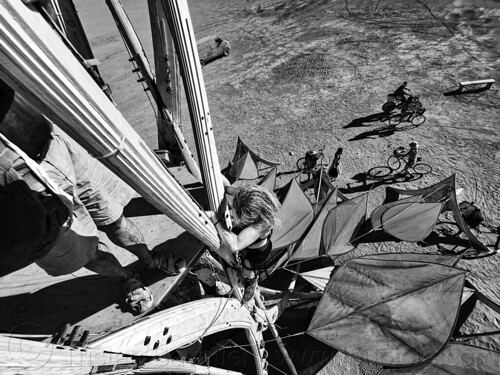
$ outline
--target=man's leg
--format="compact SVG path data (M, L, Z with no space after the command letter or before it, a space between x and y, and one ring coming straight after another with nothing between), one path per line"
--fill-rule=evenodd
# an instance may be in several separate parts
M145 242L143 235L133 222L121 215L119 219L108 225L99 227L99 229L106 233L109 239L116 245L125 249L138 257L138 259L150 269L159 269L170 275L175 275L182 271L186 266L186 261L179 255L171 253L166 254L151 252Z
M93 258L89 260L87 264L84 267L98 274L103 275L114 278L117 278L122 281L129 279L134 275L133 271L125 269L119 262L113 254L98 249L95 254Z
M135 313L142 313L148 310L153 304L153 296L149 289L144 286L140 280L137 272L126 269L122 266L113 254L97 249L94 256L90 259L84 267L96 273L121 280L124 283L126 296L126 302ZM99 246L104 245L100 243Z
M97 227L101 230L106 233L109 239L116 245L125 249L135 255L136 255L139 260L146 265L151 265L154 259L147 245L146 245L142 234L133 222L121 215L119 219L108 225Z

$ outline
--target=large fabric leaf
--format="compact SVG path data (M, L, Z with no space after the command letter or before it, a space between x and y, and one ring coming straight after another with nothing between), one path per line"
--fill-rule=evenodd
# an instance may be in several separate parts
M394 237L404 241L413 242L421 241L428 237L434 227L441 212L443 203L401 203L386 210L382 215L381 219L382 229L387 233Z
M382 230L382 215L389 209L401 203L406 203L419 202L423 198L419 195L415 196L412 196L392 202L384 204L376 208L372 213L370 218L372 227L375 230Z
M265 187L267 189L272 192L274 191L276 183L277 169L277 167L273 167L266 176L263 177L258 183L258 185Z
M285 188L285 196L282 202L282 206L280 210L280 215L282 223L281 230L274 230L273 234L271 238L273 245L273 250L281 249L298 241L304 234L314 219L314 214L313 209L309 201L297 183L293 178Z
M239 179L255 179L259 177L259 174L257 165L250 154L247 152L233 163L229 170L229 176Z
M479 240L472 232L461 215L458 205L456 193L455 174L429 187L416 190L407 190L390 187L386 188L386 198L384 203L394 202L398 200L400 195L407 196L421 196L421 202L440 202L444 203L443 211L451 210L455 221L458 227L460 228L467 238L471 246L480 253L491 253L491 250L483 244Z
M299 242L294 250L290 260L294 261L297 260L303 260L318 257L320 254L321 241L323 228L325 220L331 210L337 206L337 188L329 196L316 217L313 224L303 239Z
M465 275L465 271L433 263L358 258L347 262L335 272L327 286L308 329L308 333L319 340L349 355L384 365L395 366L405 366L416 365L435 356L447 343L453 330L458 312Z
M238 137L237 144L234 156L233 157L233 162L237 162L235 161L239 159L246 153L249 153L256 162L260 162L268 166L276 166L281 164L281 163L273 161L268 160L262 157L254 151L242 141L240 137Z
M332 257L340 255L353 250L361 228L366 218L367 200L368 195L364 194L353 199L338 204L336 208L332 209L325 220L322 233L322 253Z

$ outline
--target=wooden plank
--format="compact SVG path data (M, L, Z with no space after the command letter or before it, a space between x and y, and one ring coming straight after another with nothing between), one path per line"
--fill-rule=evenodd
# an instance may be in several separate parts
M483 79L485 80L468 81L460 82L460 85L465 86L469 85L482 84L491 84L495 83L495 80L493 79Z

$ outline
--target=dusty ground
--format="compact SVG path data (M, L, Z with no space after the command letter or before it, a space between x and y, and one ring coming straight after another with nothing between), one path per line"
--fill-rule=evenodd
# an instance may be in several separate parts
M217 34L232 43L231 55L207 65L203 70L221 164L225 166L232 156L238 135L264 157L282 162L279 172L289 172L295 169L296 160L315 145L325 146L325 152L332 157L338 147L343 147L343 174L335 184L341 188L357 186L352 177L377 165L383 165L393 149L415 140L419 142L423 159L434 167L434 172L419 180L399 186L420 187L434 183L453 173L457 173L457 185L464 188L464 199L477 202L485 214L487 224L500 226L499 194L500 174L500 136L498 130L500 107L498 84L488 91L458 96L443 96L458 87L458 81L492 78L500 80L500 3L493 0L344 0L291 0L287 1L189 0L197 40L208 34ZM156 134L153 110L139 84L135 82L123 44L103 2L95 0L77 0L77 6L101 66L103 77L112 85L117 103L129 121L152 147L156 148ZM426 109L427 122L417 128L401 127L399 131L389 131L386 123L363 118L381 112L387 93L391 92L403 81L408 81L413 92L419 95ZM497 281L500 260L499 256L471 261L462 261L458 264L469 271L469 278L489 297L499 303L500 285ZM152 62L147 1L122 0ZM375 373L374 367L339 354L321 373L358 374ZM414 245L385 243L378 245L361 245L351 256L372 252L403 251L436 251L435 246L423 249ZM499 317L485 309L480 311L466 328L468 332L500 328ZM381 186L370 191L369 213L382 202L385 188ZM472 342L500 351L499 337ZM187 138L192 141L187 108L183 107L183 123ZM494 244L496 236L482 233L479 237L488 245ZM294 175L285 173L279 180L280 186Z

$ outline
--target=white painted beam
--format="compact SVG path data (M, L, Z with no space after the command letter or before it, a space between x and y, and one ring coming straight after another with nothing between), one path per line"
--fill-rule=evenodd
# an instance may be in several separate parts
M18 0L0 0L0 77L4 80L79 143L96 156L112 155L101 161L152 204L189 232L193 234L213 250L219 252L220 242L215 228L199 206L166 169L162 163L132 128L123 116L107 98L53 30L33 7ZM226 260L230 261L233 257L227 253L222 253Z
M224 190L218 157L209 107L195 39L194 31L191 21L187 0L160 0L164 9L178 56L184 82L184 86L194 132L196 137L201 169L205 186L207 190L209 205L212 210L218 210L224 195ZM223 213L226 223L230 226L230 218L227 209Z

